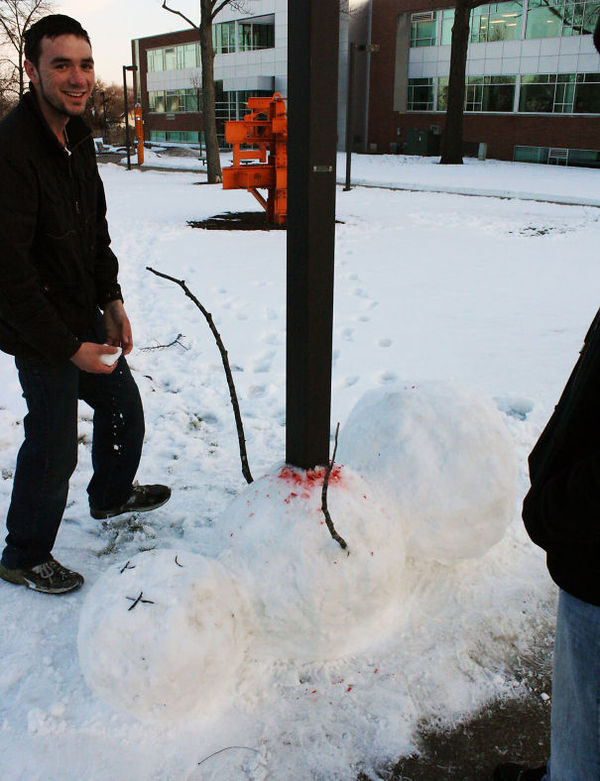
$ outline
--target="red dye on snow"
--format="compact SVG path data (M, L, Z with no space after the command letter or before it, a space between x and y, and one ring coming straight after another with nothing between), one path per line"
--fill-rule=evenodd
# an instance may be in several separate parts
M316 484L321 485L325 477L326 471L326 467L319 467L315 469L306 471L292 468L286 465L281 470L278 477L305 489L309 489ZM331 483L337 482L341 479L342 473L342 465L337 465L332 468L328 482Z
M349 685L346 690L348 692L352 691L353 687L352 685Z

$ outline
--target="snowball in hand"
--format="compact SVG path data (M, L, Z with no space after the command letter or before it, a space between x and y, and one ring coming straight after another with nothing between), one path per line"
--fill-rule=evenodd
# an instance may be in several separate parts
M394 531L387 512L374 499L371 488L351 469L335 466L329 480L327 505L336 529L349 546L345 551L332 539L321 510L321 497L325 468L307 471L280 464L249 486L230 503L215 527L224 535L221 559L245 586L246 593L254 599L254 611L257 622L256 642L264 641L259 656L289 657L299 661L327 660L359 652L382 640L387 632L397 628L398 612L401 607L404 575L404 545Z
M247 633L247 615L234 579L219 562L195 554L173 550L154 550L139 554L128 562L110 567L92 587L82 607L78 637L79 661L86 681L99 697L115 707L142 717L177 719L197 709L208 714L225 702L234 683L244 649L243 638Z
M117 352L113 353L105 353L100 356L100 362L108 366L112 366L118 359L122 352L122 347L116 347ZM109 346L108 344L103 346Z
M511 436L492 400L472 390L441 382L427 382L416 385L399 386L368 392L358 401L340 435L337 460L350 466L364 476L375 492L376 499L389 509L395 521L404 527L407 540L407 554L413 557L448 562L482 555L502 537L514 514L517 489L517 464Z

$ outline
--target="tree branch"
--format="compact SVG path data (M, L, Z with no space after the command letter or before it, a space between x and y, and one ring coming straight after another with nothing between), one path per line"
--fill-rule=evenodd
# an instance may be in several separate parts
M242 469L242 473L248 484L254 481L249 468L245 444L245 439L242 421L236 392L226 350L211 315L189 289L183 280L179 280L167 274L157 271L150 267L145 268L157 276L173 282L181 287L187 297L191 299L204 316L215 339L220 352L226 376L237 429Z
M327 506L327 493L329 478L333 468L337 449L339 428L339 421L336 428L333 454L326 471L323 483L322 492L322 503L321 508L324 515L327 527L333 539L338 542L341 548L346 550L348 546L344 539L336 531Z
M163 0L162 8L174 14L179 16L185 20L192 28L198 31L200 30L200 27L180 11L171 8L167 6L166 0Z

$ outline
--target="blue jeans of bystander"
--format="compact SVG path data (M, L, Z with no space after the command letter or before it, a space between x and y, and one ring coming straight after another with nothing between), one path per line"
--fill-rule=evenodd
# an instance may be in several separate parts
M11 500L6 523L8 534L1 562L8 569L33 567L47 560L52 550L66 504L69 480L77 462L78 437L77 432L78 399L84 400L94 410L92 452L93 475L88 487L90 505L99 510L120 505L128 498L139 463L145 430L143 410L138 388L122 355L113 373L99 375L82 372L70 360L56 366L39 359L15 359L28 410L24 423L25 438L18 455ZM100 343L105 340L100 316L89 339Z
M584 602L561 590L559 600L554 657L551 726L551 757L544 781L600 781L600 607Z

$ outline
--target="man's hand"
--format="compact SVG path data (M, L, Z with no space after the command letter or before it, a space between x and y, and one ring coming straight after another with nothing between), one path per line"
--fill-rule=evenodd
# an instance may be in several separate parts
M102 345L92 342L83 342L75 354L71 357L71 361L81 370L89 373L100 374L109 374L113 372L116 366L117 362L108 366L99 359L103 355L114 355L119 351L113 346Z
M121 300L116 300L108 303L105 308L104 313L104 322L106 333L106 338L107 344L122 347L123 353L125 355L129 354L133 347L133 342L132 331L130 323Z

